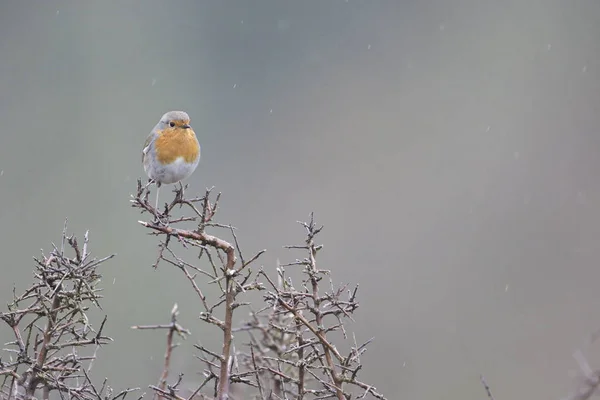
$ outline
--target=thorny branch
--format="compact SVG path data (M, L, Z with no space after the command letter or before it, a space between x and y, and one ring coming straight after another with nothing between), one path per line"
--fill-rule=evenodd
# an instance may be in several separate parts
M209 370L208 376L212 379L217 379L217 386L214 396L219 399L228 399L230 390L232 358L232 332L234 310L240 305L235 302L238 294L251 290L261 290L263 286L250 279L252 272L244 273L248 266L265 251L260 252L249 261L236 266L238 255L243 260L239 247L221 238L204 232L207 227L226 228L233 232L233 227L215 223L213 219L217 211L220 194L211 202L211 189L207 190L204 197L188 199L184 198L184 186L176 189L173 201L165 207L165 212L159 215L148 202L148 191L139 180L137 194L132 200L133 206L156 217L152 222L138 221L141 225L152 230L154 234L165 237L159 245L159 252L155 267L163 260L181 270L200 298L203 308L200 316L202 320L219 328L223 335L223 348L219 355L211 355L211 360L206 359ZM182 260L170 247L171 238L176 238L184 248L200 248L198 258L206 258L211 268L207 270L202 269ZM218 284L223 297L212 305L208 303L197 282L199 276L208 280L205 284ZM170 220L171 213L177 205L191 209L194 215ZM198 226L193 230L180 229L173 226L185 221L196 221ZM224 321L215 316L215 310L220 307L224 309ZM218 365L218 372L213 372L215 359ZM215 262L215 257L220 261L219 267ZM166 218L167 224L161 223ZM196 205L200 204L200 210Z
M329 337L333 332L340 332L343 338L348 339L344 325L344 320L352 320L351 316L358 307L357 294L358 286L349 291L347 286L335 288L330 278L327 292L322 289L324 278L329 278L330 272L319 268L316 261L318 252L323 247L316 244L315 239L323 227L316 226L312 213L309 222L300 222L306 232L306 239L303 245L285 246L290 249L298 249L306 252L306 257L278 267L278 280L276 284L264 271L262 275L272 288L264 297L271 310L267 326L256 321L247 328L260 331L263 339L254 341L254 346L266 356L263 358L272 363L262 368L272 372L285 372L285 377L279 385L284 387L281 392L290 394L296 399L334 397L338 399L350 399L355 392L361 398L369 396L380 399L386 398L372 386L358 380L358 373L362 368L360 357L366 350L370 340L359 346L355 343L349 345L351 349L349 355L343 355ZM304 277L299 288L295 287L291 277L286 276L286 267L300 266ZM272 356L266 355L273 346L280 338L284 339L283 346Z
M347 339L343 320L352 320L352 315L358 307L357 296L358 286L350 290L345 286L336 289L330 279L327 291L322 288L324 280L330 273L317 267L316 256L321 247L313 241L322 228L315 225L312 215L309 222L302 224L306 231L307 237L303 245L287 247L305 251L307 255L304 259L277 268L277 283L261 268L255 272L248 267L257 260L264 250L249 258L243 257L235 230L229 225L215 222L220 194L211 201L211 188L201 197L185 199L182 186L176 189L173 201L165 206L164 214L157 212L148 201L148 190L139 180L137 194L132 197L132 205L153 217L151 221L138 221L141 225L162 238L158 246L158 255L154 268L164 261L180 270L200 299L200 319L223 332L223 345L221 351L214 351L200 345L194 345L201 353L197 356L204 364L204 381L187 397L178 388L181 381L181 374L175 384L165 387L163 381L151 388L162 397L179 399L203 396L209 382L214 382L211 395L217 399L233 399L241 389L240 398L280 399L363 398L367 397L386 399L375 387L358 380L362 365L359 357L365 352L370 339L362 345L350 344L350 353L344 356L330 338L334 332L340 332ZM265 306L255 307L238 299L241 295L254 290L264 291ZM234 328L234 313L240 306L250 306L252 319ZM303 278L299 288L294 287L292 279L286 276L286 267L301 265ZM196 262L185 261L173 248L178 242L184 250L199 249ZM222 295L212 301L207 298L201 288L208 285L217 285ZM177 205L191 209L192 216L173 217L172 213ZM225 228L233 240L226 240L205 230ZM244 334L250 341L234 346L233 339L236 332ZM196 223L195 229L181 229L179 224L192 221ZM167 361L162 377L169 375ZM218 318L217 309L224 315L224 319ZM266 291L265 284L271 287Z
M177 323L177 304L173 307L170 324L135 326L136 329L164 329L168 331L163 370L158 385L149 385L157 396L176 400L253 398L266 399L385 398L376 388L357 379L362 367L360 358L373 338L359 345L354 337L348 354L343 354L332 340L332 333L339 332L344 340L348 339L344 325L358 308L358 285L351 290L346 286L335 288L330 278L328 290L323 290L323 281L331 274L317 266L317 254L323 247L314 243L322 228L315 225L312 214L309 222L300 224L307 230L305 244L285 247L306 252L307 256L288 264L278 265L276 280L262 269L253 272L249 267L263 254L264 250L245 261L233 226L214 222L220 194L212 202L210 188L203 197L186 199L181 185L174 198L161 213L148 203L148 191L139 180L137 194L131 201L133 206L155 217L153 222L139 222L162 239L154 268L162 261L179 269L200 299L201 308L200 319L222 331L224 344L220 352L197 345L193 346L201 352L197 357L204 363L203 382L184 396L181 387L183 373L170 385L168 381L174 350L178 345L173 343L175 333L184 338L192 333ZM62 399L119 400L140 388L125 389L115 394L105 379L101 385L95 385L89 375L99 347L113 340L103 333L107 320L106 315L96 330L86 315L91 306L100 308L101 293L99 267L115 255L98 259L90 257L88 232L81 246L74 236L68 236L66 221L59 246L52 244L52 251L35 259L34 284L19 294L13 289L13 298L0 318L11 329L13 340L5 343L0 358L0 399L16 400L41 398L48 399L54 391ZM581 383L567 400L587 400L597 393L600 382L600 371L592 369L579 350L574 355L581 370ZM264 291L265 306L257 308L238 300L238 296L253 290ZM205 266L185 261L174 253L173 243L178 243L186 250L199 249L198 262L204 261ZM234 311L243 306L250 307L250 320L233 327ZM217 284L222 295L213 301L206 297L200 287ZM304 277L296 288L286 268L300 266ZM232 234L233 242L205 232L206 228L223 228ZM193 215L169 219L177 205L192 210ZM179 229L173 225L192 221L198 223L195 230ZM233 346L235 333L245 333L249 341ZM484 377L479 377L489 399L495 399ZM225 313L224 321L216 317L218 308ZM271 288L267 292L264 282Z
M8 311L0 313L0 319L10 327L14 335L14 341L5 344L8 348L3 349L9 358L0 358L0 399L34 399L41 390L43 399L48 399L51 392L58 392L62 398L79 399L118 399L137 389L127 389L114 395L112 389L104 382L99 389L93 384L88 375L99 347L112 341L104 332L107 316L102 321L98 329L93 327L86 313L92 305L100 309L101 289L98 285L101 277L97 269L114 255L98 259L91 257L88 247L89 237L86 231L82 247L74 236L67 235L67 225L65 221L60 247L53 244L51 252L35 259L34 284L19 295L14 291L12 302L8 304Z
M168 331L167 336L167 342L163 371L160 378L158 388L155 393L159 394L166 390L168 377L173 350L179 345L173 343L174 335L176 333L182 338L184 339L192 333L189 330L184 328L177 322L178 310L178 306L176 303L171 310L171 323L164 325L143 325L133 326L132 329L145 330L156 330L165 329Z

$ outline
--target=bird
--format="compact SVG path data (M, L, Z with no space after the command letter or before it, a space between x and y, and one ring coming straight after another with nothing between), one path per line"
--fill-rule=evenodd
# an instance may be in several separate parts
M149 178L156 183L157 188L155 209L158 213L159 195L159 190L162 184L174 184L190 176L196 169L200 160L201 148L195 133L190 124L190 117L185 111L169 111L162 116L147 138L142 151L142 163L145 171Z

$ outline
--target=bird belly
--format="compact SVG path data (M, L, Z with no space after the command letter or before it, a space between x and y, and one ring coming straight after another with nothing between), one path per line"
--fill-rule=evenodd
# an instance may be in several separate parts
M186 163L183 157L178 157L175 161L167 165L162 165L158 163L150 168L147 172L150 178L162 184L169 184L176 183L190 176L197 167L199 159L198 159L191 163Z

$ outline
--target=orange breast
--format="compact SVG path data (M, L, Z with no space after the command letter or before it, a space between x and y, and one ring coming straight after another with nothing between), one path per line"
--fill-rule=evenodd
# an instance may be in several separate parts
M155 148L158 161L162 164L169 164L175 161L178 157L182 157L186 163L191 163L197 158L199 151L199 146L194 131L191 129L184 129L177 127L165 129L155 141Z

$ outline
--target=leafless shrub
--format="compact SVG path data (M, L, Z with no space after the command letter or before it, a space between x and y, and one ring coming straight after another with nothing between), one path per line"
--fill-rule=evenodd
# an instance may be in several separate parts
M0 361L0 399L34 399L40 391L43 399L49 399L51 392L57 392L62 399L121 399L135 389L129 389L116 393L107 384L106 379L99 387L91 381L89 374L99 346L113 341L103 333L107 317L102 320L98 328L94 328L86 312L92 307L100 308L101 290L98 285L101 277L97 269L114 255L99 259L91 258L87 231L81 247L74 236L68 236L66 222L59 247L53 244L50 254L42 254L41 258L35 258L34 284L20 294L13 290L13 299L8 305L8 311L0 313L0 319L9 326L14 336L13 340L4 344Z
M358 376L362 366L360 358L371 340L358 346L352 335L349 354L342 354L331 338L333 333L339 333L345 340L349 340L344 324L358 308L357 295L358 287L334 287L328 271L318 268L316 257L322 246L315 244L315 238L322 229L315 224L311 215L310 221L302 224L306 232L306 239L302 245L287 246L291 249L304 251L306 256L290 264L279 265L274 276L261 268L251 269L264 250L247 259L241 253L234 227L215 222L220 194L212 196L211 190L207 190L204 196L186 199L182 185L177 189L173 200L160 213L148 201L148 189L138 181L137 193L132 200L132 205L153 217L153 221L138 221L142 225L160 238L155 268L163 261L180 270L198 296L201 320L219 329L223 336L222 348L218 351L196 345L203 368L204 381L192 392L184 396L180 389L182 374L170 385L166 383L173 344L173 332L185 332L176 322L176 309L172 314L171 324L134 327L140 329L169 329L164 369L158 385L150 386L159 396L177 400L197 398L234 399L239 386L245 388L239 398L272 399L316 399L385 398L375 387L361 381ZM199 260L194 264L184 261L173 249L175 241L181 245L184 251L197 250ZM234 314L241 306L251 309L251 320L234 327ZM250 291L262 291L264 303L259 306L244 301L243 296ZM296 285L286 273L286 267L302 268L303 279ZM200 288L217 284L222 295L215 299L208 299ZM178 206L188 210L193 214L172 219L171 212ZM197 227L193 230L179 229L179 224L185 221L197 221ZM228 241L207 231L220 229L232 238ZM242 338L248 338L248 342L236 341L234 346L234 334ZM223 319L217 318L217 310L222 311Z
M195 345L202 364L204 380L192 392L181 389L184 376L181 372L168 383L176 336L186 338L193 333L179 324L177 304L173 307L169 324L133 326L138 330L167 330L167 336L163 370L157 385L149 385L156 397L181 400L204 399L318 399L385 398L375 387L360 380L361 358L372 339L358 345L354 335L348 335L345 324L359 307L357 299L358 286L335 287L329 271L318 268L317 256L322 247L314 241L323 228L316 225L311 214L309 222L300 222L307 236L302 244L287 246L290 250L304 252L305 256L287 264L278 265L273 276L262 268L251 269L264 250L247 259L242 255L234 227L215 222L220 194L213 196L210 189L201 197L185 198L183 186L176 190L173 200L160 213L148 203L149 190L138 181L137 193L131 201L133 206L154 217L152 221L138 221L160 239L155 268L163 261L179 270L197 295L200 319L222 332L222 348L218 351ZM14 339L4 344L0 354L0 399L49 399L54 392L60 399L87 400L124 400L135 388L115 392L105 380L99 385L92 382L90 374L99 347L113 340L103 333L107 317L95 329L87 313L92 306L100 309L101 292L99 267L114 255L98 259L90 257L88 232L81 247L74 235L68 235L66 222L59 247L53 244L50 252L35 259L34 284L18 294L16 288L5 312L0 312L0 318L10 329ZM600 383L600 372L591 368L579 350L575 356L581 370L580 385L566 400L586 400L596 394ZM173 243L179 243L185 251L197 250L198 261L194 264L185 261L175 253ZM250 319L234 327L234 313L244 306L250 310ZM262 293L263 303L256 305L243 300L244 295L253 291ZM216 284L222 295L209 299L200 288ZM171 219L171 213L178 206L191 211L192 215ZM232 238L228 241L207 233L207 229L222 229ZM290 268L301 268L302 278L296 284L286 271ZM197 224L194 230L178 229L178 224L191 221ZM495 399L484 377L479 377L489 399ZM350 349L345 355L338 349L345 346Z

